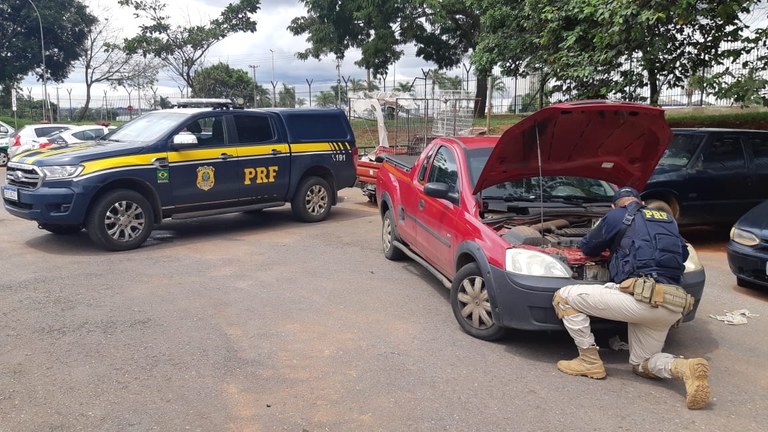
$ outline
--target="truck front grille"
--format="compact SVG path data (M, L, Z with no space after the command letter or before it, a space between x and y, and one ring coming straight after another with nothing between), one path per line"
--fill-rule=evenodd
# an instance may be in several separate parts
M17 187L21 189L32 190L39 188L42 183L42 176L38 168L32 165L23 164L11 162L7 164L6 177L6 185Z

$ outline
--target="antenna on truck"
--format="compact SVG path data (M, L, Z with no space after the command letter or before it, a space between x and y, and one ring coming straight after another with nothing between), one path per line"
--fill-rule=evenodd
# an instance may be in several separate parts
M538 122L535 123L536 139L538 159L539 178L539 182L540 214L540 218L541 222L540 227L540 234L544 240L544 224L543 201L543 185L542 162L541 151L539 133Z

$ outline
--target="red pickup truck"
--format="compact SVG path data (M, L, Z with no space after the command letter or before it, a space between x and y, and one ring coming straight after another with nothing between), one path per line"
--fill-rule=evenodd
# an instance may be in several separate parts
M661 109L635 104L586 101L553 105L529 116L499 137L446 137L434 139L419 156L387 155L377 176L376 191L382 222L383 253L391 261L409 257L423 265L451 290L450 301L454 314L464 332L486 341L501 338L507 328L534 330L563 329L550 303L556 289L575 283L601 283L609 280L607 251L600 257L584 257L579 248L579 241L610 208L616 184L643 188L672 137ZM697 299L701 299L706 275L691 245L682 286ZM685 317L686 322L694 318L695 310Z

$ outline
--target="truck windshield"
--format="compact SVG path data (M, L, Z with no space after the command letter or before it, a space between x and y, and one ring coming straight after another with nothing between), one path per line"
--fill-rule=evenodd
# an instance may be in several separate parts
M185 120L190 116L186 113L174 112L151 112L143 115L130 121L121 127L104 136L102 140L122 142L136 141L141 142L155 141L169 134Z
M483 190L482 194L485 199L501 199L509 201L518 200L524 201L537 200L543 190L543 199L574 199L579 201L600 202L604 201L611 202L615 189L607 182L589 178L566 176L546 176L540 179L538 177L517 179L489 187ZM476 183L482 170L490 155L492 147L466 150L466 155L469 162L469 169L473 188Z
M665 151L658 165L668 165L684 167L687 166L703 139L705 135L675 132L672 142Z

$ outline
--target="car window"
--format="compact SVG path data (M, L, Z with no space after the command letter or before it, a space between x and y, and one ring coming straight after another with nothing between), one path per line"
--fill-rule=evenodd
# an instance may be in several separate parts
M39 127L34 130L36 136L39 137L43 137L60 131L64 129L65 128L59 127Z
M424 160L418 174L418 180L420 183L424 183L425 178L428 166L431 161L433 155L437 148L437 146L433 146Z
M181 112L167 112L161 112L145 114L132 120L119 128L111 132L107 138L110 141L129 141L150 142L173 132L183 121L188 115Z
M495 198L527 201L541 199L543 194L543 199L571 198L588 200L594 202L610 202L614 193L614 188L607 182L595 179L570 176L545 176L540 178L536 177L513 180L489 187L483 190L483 197L487 199Z
M441 145L435 156L432 164L429 170L428 182L438 182L448 184L452 192L458 191L458 170L455 157L449 148Z
M80 140L95 140L99 138L104 135L103 130L99 129L93 129L89 130L85 130L72 133L72 136Z
M675 133L672 141L659 162L659 165L668 165L686 167L694 155L703 139L705 135L685 133Z
M736 137L721 137L711 142L709 146L704 150L701 165L704 170L713 171L723 171L736 170L745 167L745 157L740 139Z
M196 119L191 121L185 125L182 131L191 133L197 137L198 147L221 146L225 145L224 119L220 116L209 116Z
M768 138L752 138L750 142L754 158L755 170L762 173L768 173Z
M238 138L240 144L268 142L275 140L275 133L269 117L262 115L235 115L234 117L236 130Z
M55 134L48 137L48 142L55 144L66 144L66 140L63 138L61 134Z

